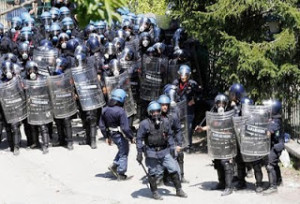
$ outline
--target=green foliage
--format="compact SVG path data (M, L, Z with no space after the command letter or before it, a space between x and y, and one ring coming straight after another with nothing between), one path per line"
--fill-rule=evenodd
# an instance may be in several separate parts
M111 25L114 19L115 20L120 20L120 15L115 11L119 8L124 6L125 5L125 0L71 0L77 3L77 8L75 12L77 14L77 18L81 27L83 27L87 25L90 21L91 20L105 20Z
M299 42L300 26L300 13L298 9L296 0L228 0L205 0L201 1L193 0L174 0L176 5L173 11L173 16L180 19L183 25L190 35L198 39L202 45L207 46L211 63L209 69L210 74L209 85L220 91L226 91L232 83L237 82L244 84L250 96L257 101L272 97L276 97L281 99L285 99L289 102L294 102L299 98L300 72L299 68L300 62L300 46ZM269 28L266 22L271 17L278 17L280 24L280 33L272 35L268 32Z
M165 0L126 0L126 2L131 10L138 14L142 14L151 13L158 15L165 15L165 14L167 7L167 1Z

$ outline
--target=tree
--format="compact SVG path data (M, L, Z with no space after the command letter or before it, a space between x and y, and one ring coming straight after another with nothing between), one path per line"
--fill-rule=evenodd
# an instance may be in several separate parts
M85 26L86 25L91 21L89 20L106 20L110 26L112 24L113 20L120 20L121 16L116 12L117 9L122 7L126 5L126 4L125 0L71 0L73 1L77 4L77 8L75 12L77 14L77 18L81 27Z
M207 70L207 74L208 80L206 86L208 88L215 88L219 91L225 92L232 83L238 82L244 84L249 94L254 100L258 101L269 98L274 98L285 99L289 103L298 100L300 90L300 72L299 68L300 62L300 46L299 41L300 19L300 13L297 7L297 0L205 0L201 1L195 0L174 0L173 16L180 19L183 26L189 34L197 38L201 44L207 46L209 52L210 64ZM270 24L277 20L279 21L280 29L278 33L270 33Z
M131 10L136 13L138 14L142 14L151 13L158 15L165 15L165 14L167 7L168 4L166 0L126 0L127 3L130 9Z

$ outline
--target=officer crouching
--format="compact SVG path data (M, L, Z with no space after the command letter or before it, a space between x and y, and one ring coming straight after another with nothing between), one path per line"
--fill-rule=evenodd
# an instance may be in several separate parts
M148 168L148 178L153 196L153 198L158 200L162 200L162 196L158 193L156 179L162 177L165 169L167 170L174 185L176 189L176 195L180 197L187 197L187 194L182 190L178 165L174 158L171 156L170 152L174 152L175 147L174 142L172 135L172 131L169 123L167 119L161 117L161 107L159 103L153 100L148 106L147 111L149 117L143 120L140 124L137 134L137 160L140 164L143 159L142 152L146 153L145 154L146 160L146 164Z

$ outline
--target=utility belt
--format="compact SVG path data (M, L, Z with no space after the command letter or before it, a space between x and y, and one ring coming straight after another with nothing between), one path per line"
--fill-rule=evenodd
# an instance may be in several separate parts
M160 151L165 149L169 147L166 145L157 147L153 146L148 145L150 146L148 147L156 151Z
M116 127L109 127L108 130L110 131L111 135L116 134L114 133L119 133L123 134L123 131L122 131L120 126Z

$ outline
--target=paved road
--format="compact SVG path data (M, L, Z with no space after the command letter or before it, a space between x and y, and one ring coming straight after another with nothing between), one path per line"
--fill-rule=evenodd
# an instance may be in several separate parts
M135 160L136 152L135 146L131 145L129 161L128 175L134 176L131 180L120 182L116 181L107 171L107 168L110 164L117 150L116 146L108 146L103 141L98 141L98 148L94 151L87 146L74 145L74 150L70 151L62 147L50 148L50 153L44 156L40 150L21 149L19 157L14 156L7 149L0 151L1 174L0 175L0 203L7 203L18 204L22 203L39 204L47 203L51 204L100 203L152 203L156 202L163 203L228 203L232 204L237 203L260 203L300 203L299 197L300 193L300 184L288 178L284 178L284 186L279 188L279 192L273 196L263 196L254 192L254 180L250 178L248 185L250 189L232 193L232 195L225 197L221 197L221 191L211 191L210 189L216 182L216 172L211 165L211 159L204 153L185 155L186 178L191 182L188 184L184 184L183 188L188 194L188 198L179 198L175 196L175 188L164 186L159 187L159 191L163 194L164 201L156 201L151 198L151 193L145 183L142 169ZM263 180L267 179L266 173Z

